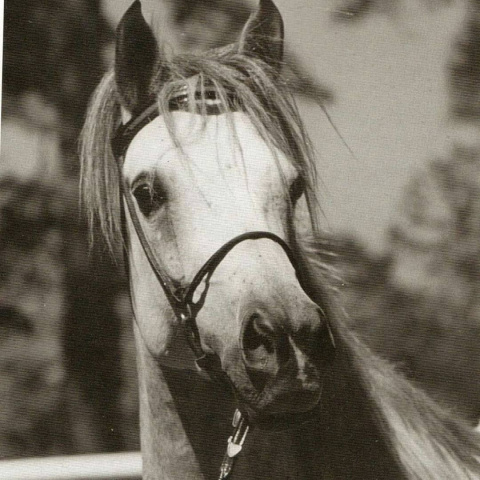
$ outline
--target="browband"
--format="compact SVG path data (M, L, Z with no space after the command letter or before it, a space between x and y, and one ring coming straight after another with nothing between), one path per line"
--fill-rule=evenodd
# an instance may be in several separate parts
M152 97L149 104L145 107L138 109L139 113L135 113L127 123L119 125L115 134L111 142L112 150L115 158L117 159L125 155L127 149L130 144L139 131L161 114L154 98ZM207 86L205 89L201 90L196 89L193 94L193 100L196 102L202 102L204 108L198 112L208 115L216 115L222 112L221 103L217 96L215 88ZM186 86L184 86L169 99L168 106L168 111L190 111L189 104L190 97ZM226 102L230 111L235 111L238 107L238 103L234 94L227 91Z

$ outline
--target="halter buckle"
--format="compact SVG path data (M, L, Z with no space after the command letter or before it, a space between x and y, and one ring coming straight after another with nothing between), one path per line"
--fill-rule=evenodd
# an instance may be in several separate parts
M234 427L233 434L229 437L228 442L227 450L222 461L219 480L225 480L231 475L234 465L236 459L242 450L248 432L250 428L246 419L238 409L235 412L232 423Z

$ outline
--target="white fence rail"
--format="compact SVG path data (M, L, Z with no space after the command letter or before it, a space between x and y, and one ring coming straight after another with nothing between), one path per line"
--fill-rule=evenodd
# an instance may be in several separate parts
M5 460L0 460L0 480L137 480L142 478L141 474L142 466L141 456L139 452L120 453L66 456Z

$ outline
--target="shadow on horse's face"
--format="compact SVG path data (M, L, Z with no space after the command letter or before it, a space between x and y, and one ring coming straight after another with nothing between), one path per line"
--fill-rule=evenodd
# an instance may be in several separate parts
M128 149L123 170L126 185L135 199L135 208L147 240L172 279L187 285L208 258L233 237L250 231L268 231L290 243L293 237L291 190L299 181L297 170L280 151L272 152L244 113L234 112L229 120L225 114L204 117L186 112L172 113L176 135L175 142L162 117L158 117L139 132ZM329 343L326 321L319 307L311 301L299 284L294 268L282 247L268 238L240 242L226 256L212 275L204 306L198 314L197 322L203 349L218 356L223 371L227 373L241 404L250 417L262 421L287 419L291 414L310 411L319 401L325 364L329 354L321 347ZM127 216L130 245L129 257L133 300L139 331L149 350L163 362L182 367L188 366L188 350L178 338L175 320L131 224L131 219Z

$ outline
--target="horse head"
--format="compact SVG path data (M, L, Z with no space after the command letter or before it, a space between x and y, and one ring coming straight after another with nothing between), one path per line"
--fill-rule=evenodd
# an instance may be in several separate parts
M242 409L250 418L264 424L288 422L310 412L319 402L324 374L334 351L326 312L307 295L296 245L294 214L297 203L304 193L306 175L297 159L291 158L294 148L286 152L268 132L269 115L281 126L286 121L279 111L269 111L271 90L254 88L259 65L270 72L264 76L273 86L282 64L283 42L283 24L279 13L270 0L263 0L247 22L237 43L212 53L225 73L211 72L208 54L185 56L179 63L163 61L162 50L142 15L140 2L135 2L122 19L117 32L115 80L124 122L121 133L119 154L125 207L127 245L132 301L137 323L137 335L153 357L162 363L184 368L193 364L182 334L182 307L195 308L192 324L195 347L215 362L233 387ZM232 85L226 86L222 79L232 77ZM234 86L242 84L243 91L235 91ZM168 284L162 293L161 282Z

